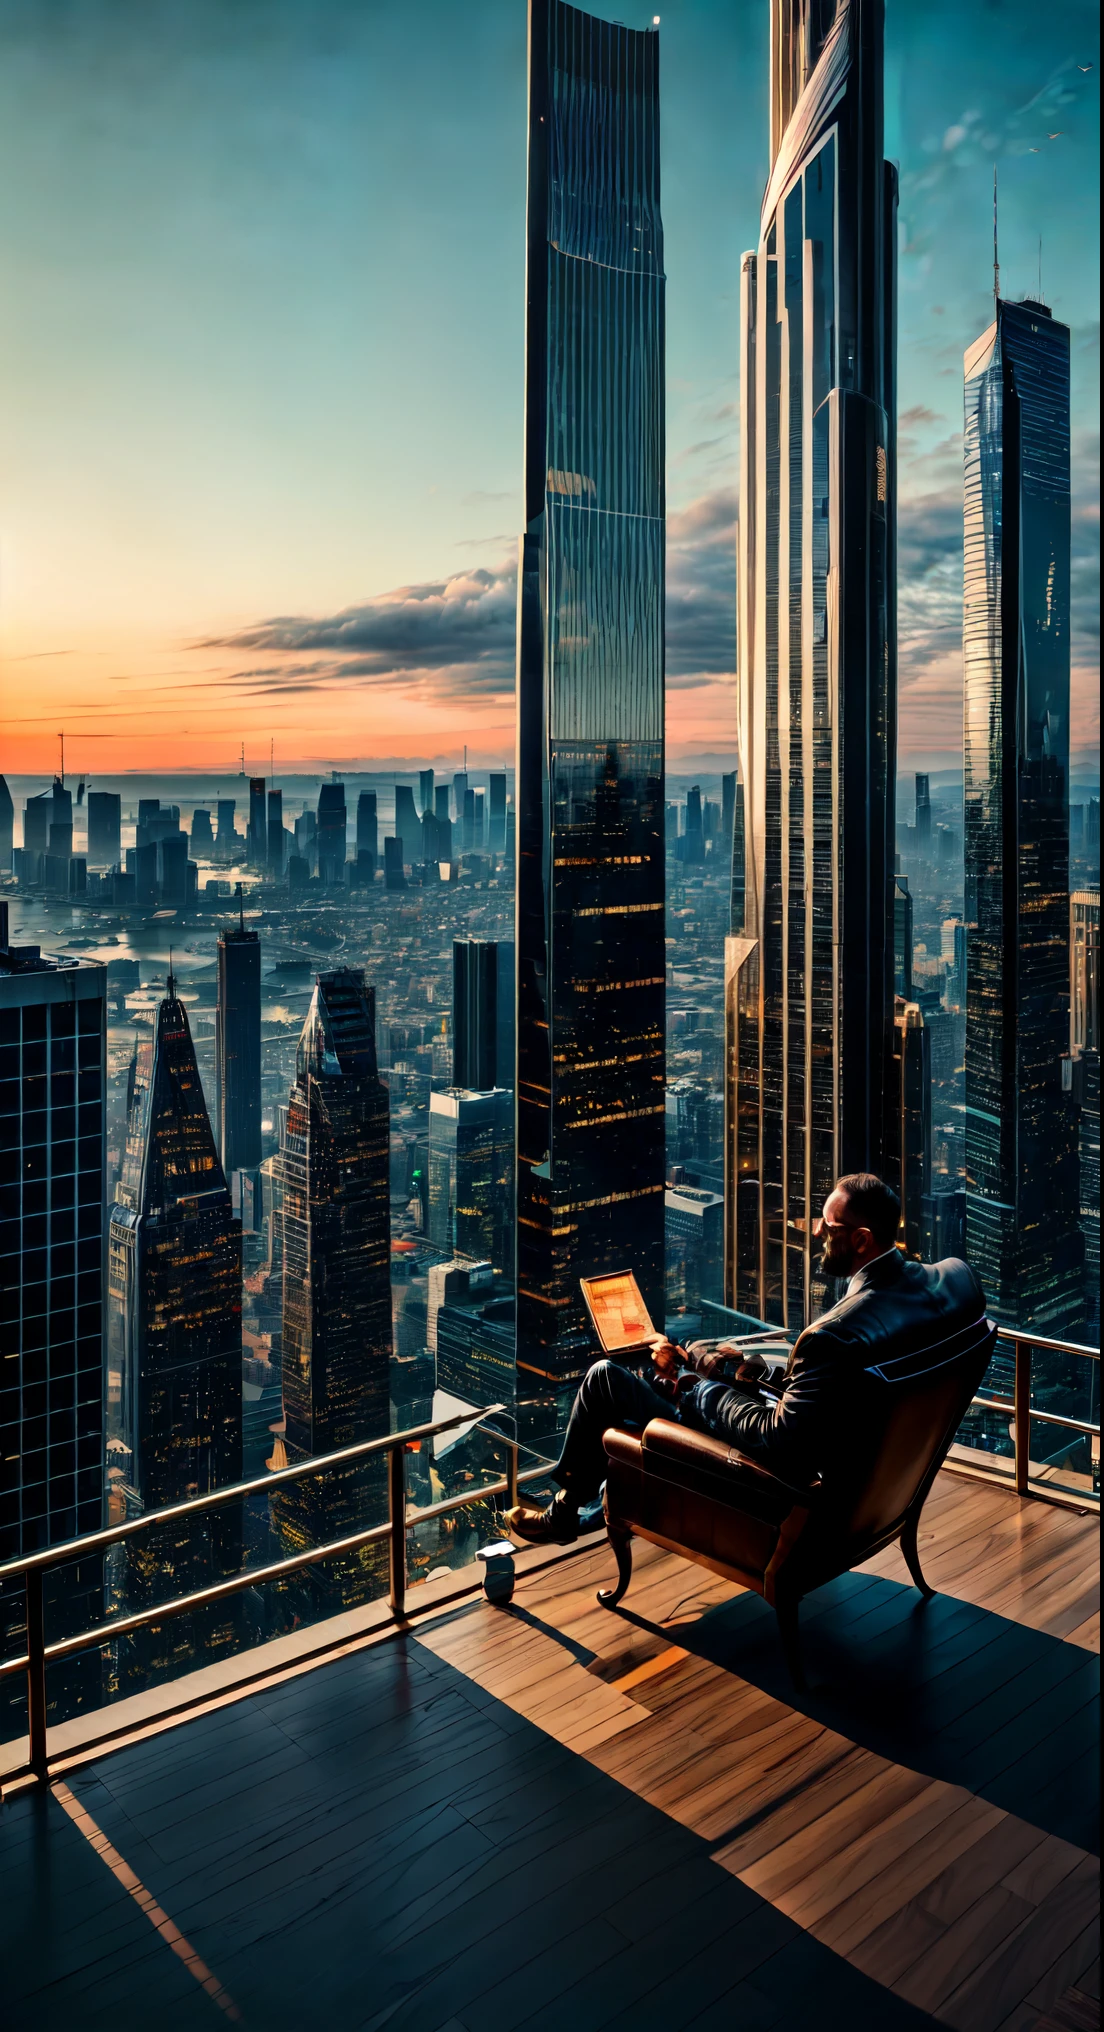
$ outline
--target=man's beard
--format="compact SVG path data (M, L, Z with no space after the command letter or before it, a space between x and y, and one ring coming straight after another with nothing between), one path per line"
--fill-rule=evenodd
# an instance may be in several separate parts
M848 1242L838 1241L829 1236L822 1248L820 1258L820 1268L823 1275L830 1278L849 1278L853 1273L855 1267L853 1249Z

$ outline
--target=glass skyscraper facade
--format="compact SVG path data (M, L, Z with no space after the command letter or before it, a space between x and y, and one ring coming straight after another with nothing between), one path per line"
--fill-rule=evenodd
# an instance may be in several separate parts
M964 593L965 909L967 922L966 1117L966 1250L983 1283L993 1316L1058 1336L1074 1326L1082 1313L1076 1105L1064 1067L1069 1051L1070 334L1041 303L997 301L995 321L965 355L965 562Z
M319 975L298 1047L296 1077L290 1096L283 1160L283 1372L287 1458L291 1462L385 1435L389 1428L389 1370L392 1345L390 1274L389 1095L378 1074L374 1030L374 999L361 970L340 968ZM382 1487L382 1464L368 1463L288 1487L273 1506L289 1551L324 1541L365 1523L367 1506ZM318 1585L346 1599L356 1597L357 1572L339 1561Z
M108 1478L111 1522L176 1504L242 1478L242 1239L205 1103L187 1014L170 973L166 994L136 1047L131 1070L125 1153L109 1227L108 1300ZM111 1552L108 1559L110 1590L117 1602L135 1610L163 1596L194 1590L239 1568L242 1522L232 1507L207 1517L178 1520ZM139 1683L181 1669L199 1647L193 1618L181 1616L120 1647L118 1684ZM220 1648L233 1640L234 1616L229 1607L203 1622L202 1646Z
M106 970L102 965L45 958L36 946L8 944L7 903L0 900L0 1563L102 1527L104 1472L102 1307L104 1242L106 1043ZM101 1619L102 1554L45 1574L45 1615L49 1641L78 1632ZM47 1688L53 1719L98 1699L99 1660L87 1653L51 1670ZM0 1588L0 1634L6 1655L19 1652L25 1625L25 1591L21 1580ZM23 1685L9 1678L2 1701L20 1733Z
M525 463L525 530L520 554L517 777L518 1111L518 1390L545 1392L583 1372L593 1353L579 1276L633 1267L654 1319L663 1318L665 994L663 784L664 682L664 286L659 167L658 34L600 21L558 0L530 0Z
M893 1092L893 809L895 766L895 372L896 172L883 158L883 0L773 0L771 16L771 166L758 247L742 263L742 396L738 614L738 728L745 825L744 922L728 943L726 970L726 1288L730 1304L770 1322L799 1327L829 1302L812 1229L835 1175L884 1166Z
M215 1043L217 1136L220 1159L228 1182L234 1170L255 1170L261 1163L261 964L259 934L242 926L221 931L217 947L217 998Z

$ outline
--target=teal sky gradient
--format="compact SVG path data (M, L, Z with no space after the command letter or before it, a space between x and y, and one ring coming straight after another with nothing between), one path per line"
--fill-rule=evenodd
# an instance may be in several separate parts
M202 666L209 687L257 663L233 642L273 616L319 617L482 568L499 598L520 523L525 81L524 0L354 0L0 0L0 543L4 637L20 659L94 640L104 683L115 669L104 643L125 643L132 686L148 642L186 678L196 639L232 644ZM1096 10L1082 0L1042 9L1035 0L891 0L887 13L887 147L901 171L902 748L953 749L958 743L962 351L990 319L992 161L1000 162L1002 278L1007 295L1034 289L1042 234L1044 295L1074 333L1076 743L1096 745L1089 703L1095 655L1098 89ZM672 664L674 709L692 742L723 721L735 479L739 253L755 242L766 169L766 0L657 0L662 16L663 172L668 290L669 505L675 516L675 607L686 612ZM447 655L421 699L462 701L473 663ZM620 0L617 16L641 27L653 13Z

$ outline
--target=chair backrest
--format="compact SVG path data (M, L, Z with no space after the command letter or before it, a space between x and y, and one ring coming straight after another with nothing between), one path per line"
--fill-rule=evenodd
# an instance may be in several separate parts
M864 1444L854 1472L831 1504L835 1528L849 1541L874 1542L892 1534L937 1472L988 1367L998 1329L983 1316L939 1344L872 1365L863 1375Z

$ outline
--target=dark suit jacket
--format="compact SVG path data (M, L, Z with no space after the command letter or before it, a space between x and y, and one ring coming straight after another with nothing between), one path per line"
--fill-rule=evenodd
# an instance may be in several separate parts
M979 1280L965 1262L952 1258L933 1265L922 1265L893 1252L860 1271L844 1299L804 1330L793 1347L778 1404L766 1404L751 1385L700 1380L690 1387L682 1406L683 1414L796 1488L806 1488L819 1475L827 1492L862 1474L877 1443L896 1367L905 1372L916 1366L906 1359L937 1350L941 1360L976 1347L985 1304Z

